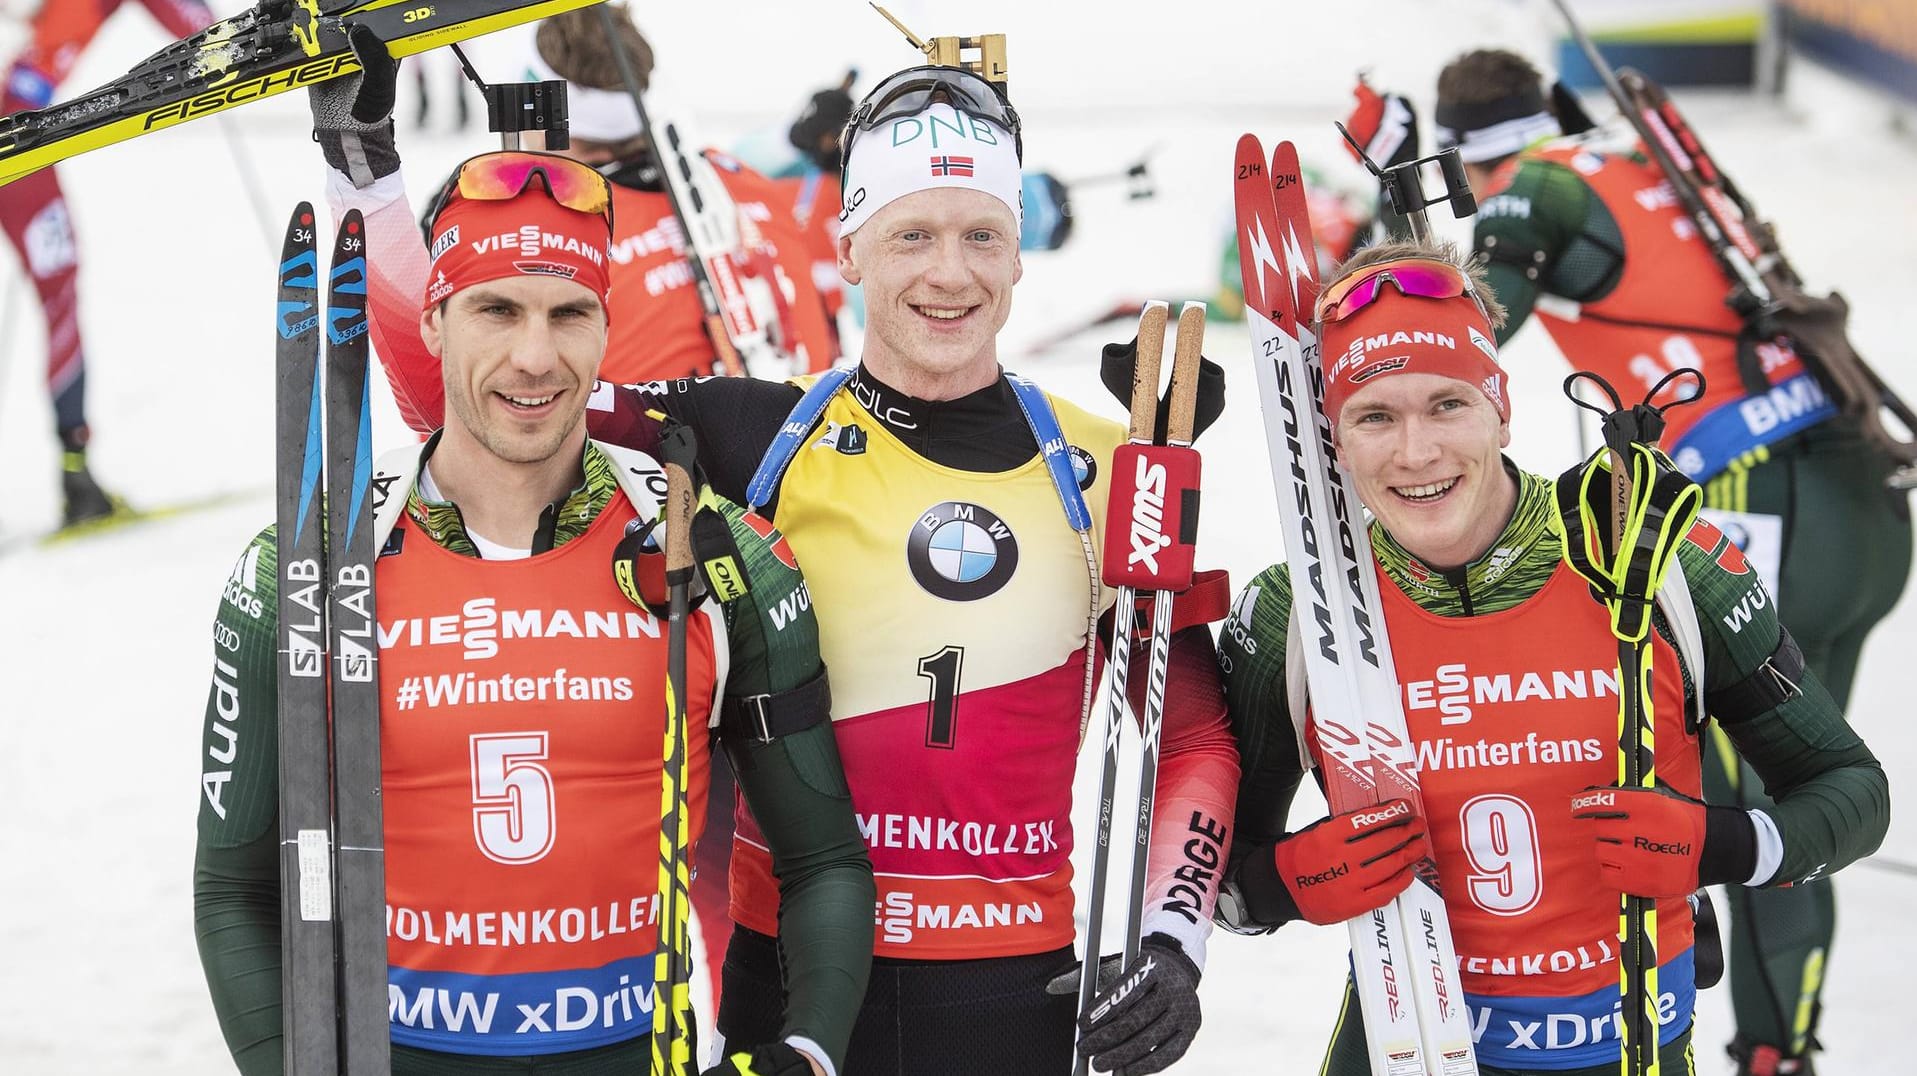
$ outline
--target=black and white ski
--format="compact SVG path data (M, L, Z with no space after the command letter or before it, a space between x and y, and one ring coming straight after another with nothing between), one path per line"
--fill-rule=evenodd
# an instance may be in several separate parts
M382 1073L389 1069L388 971L384 910L385 894L376 638L373 581L373 525L366 247L362 215L355 209L346 214L337 233L330 271L326 315L326 449L327 567L330 590L327 609L336 829L341 1041L346 1071Z
M373 594L372 505L364 226L358 211L348 212L336 236L325 308L320 309L314 210L301 202L289 224L279 273L277 430L278 562L280 632L279 715L283 984L286 1071L293 1076L388 1072L390 1066L376 646Z
M278 752L283 1016L286 1072L298 1075L339 1072L332 827L325 626L327 579L320 479L323 471L323 374L320 364L319 272L312 205L301 202L288 225L281 260L276 314L277 354L276 432L278 609Z

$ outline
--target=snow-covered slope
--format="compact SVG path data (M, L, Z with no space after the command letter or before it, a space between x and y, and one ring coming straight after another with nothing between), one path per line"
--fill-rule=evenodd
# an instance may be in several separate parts
M19 1073L211 1073L229 1070L193 948L190 885L200 720L210 668L209 624L225 578L246 539L270 517L272 243L249 204L230 153L236 139L262 178L273 230L296 198L320 198L319 158L299 99L285 98L106 150L61 166L82 243L95 467L105 482L150 505L217 491L255 491L241 504L78 544L0 556L0 1068ZM1296 140L1310 162L1355 183L1331 129L1358 66L1427 103L1437 67L1461 49L1491 41L1541 51L1540 6L1453 0L1332 5L1232 2L1048 4L899 2L892 9L921 34L1007 30L1031 163L1069 178L1109 170L1156 146L1157 199L1133 203L1111 188L1083 192L1076 235L1064 252L1029 257L1003 354L1047 385L1118 415L1095 382L1096 347L1123 327L1017 360L1026 342L1120 297L1209 298L1226 234L1229 158L1239 132ZM1682 99L1720 158L1773 217L1807 277L1850 296L1857 342L1889 378L1916 392L1904 305L1917 290L1917 203L1906 191L1917 148L1884 132L1873 104L1805 73L1784 106L1726 95ZM763 125L783 127L806 94L855 63L870 74L916 59L862 4L639 3L637 8L674 83L703 91L709 141L723 145ZM1343 931L1298 927L1266 939L1215 938L1205 988L1206 1022L1184 1070L1298 1072L1316 1068L1344 971ZM1917 880L1868 863L1842 877L1842 935L1831 965L1825 1028L1830 1071L1902 1073L1886 1044L1904 1033L1902 973L1917 953L1917 929L1901 902L1917 896ZM1232 407L1204 442L1208 491L1202 557L1242 580L1281 555L1244 330L1214 326L1207 348L1233 378ZM58 514L57 465L39 373L41 332L14 265L0 263L0 490L0 534L51 526ZM1570 407L1556 394L1563 364L1535 327L1505 350L1516 402L1516 458L1538 470L1560 470L1576 451ZM1898 781L1917 763L1917 735L1903 724L1900 666L1917 645L1917 607L1907 600L1869 647L1854 706L1857 722ZM120 15L103 32L70 86L102 82L160 43L144 16ZM487 136L405 132L401 141L414 191L423 196L455 160L490 147ZM1704 1072L1727 1071L1714 1046L1729 1033L1723 989L1705 995L1699 1061ZM1882 856L1917 861L1917 828L1897 821ZM405 435L384 399L378 428L389 444Z

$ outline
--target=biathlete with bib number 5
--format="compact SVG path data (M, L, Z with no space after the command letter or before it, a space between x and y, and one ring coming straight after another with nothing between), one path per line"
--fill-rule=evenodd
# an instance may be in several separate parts
M429 218L432 236L536 232L548 240L538 261L512 247L450 242L436 264L439 284L420 299L414 330L445 371L447 423L425 443L387 456L376 475L375 571L390 1009L394 1074L534 1072L556 1076L643 1070L650 1064L668 645L663 587L631 597L615 570L647 580L651 554L627 548L659 520L658 464L645 455L588 439L584 415L607 339L611 191L599 172L561 156L512 152L477 156L459 167ZM733 1048L762 1074L830 1075L842 1061L870 963L874 887L833 736L815 623L793 552L769 522L714 497L698 513L728 536L751 587L699 606L687 621L685 720L717 731L778 877L787 989L759 1039L734 1038ZM196 933L222 1031L242 1073L282 1071L282 1007L276 741L276 543L271 527L246 551L219 611L215 670L206 713L195 893ZM709 737L691 735L686 760L693 841L704 816Z
M1221 645L1228 700L1245 765L1226 910L1235 929L1259 933L1298 919L1329 925L1371 912L1408 887L1417 861L1435 856L1482 1072L1611 1075L1619 1064L1619 893L1656 901L1661 1062L1671 1074L1689 1072L1694 994L1692 920L1686 898L1701 886L1774 887L1825 875L1875 850L1887 828L1889 805L1886 777L1776 618L1759 576L1722 532L1701 521L1680 542L1657 603L1652 662L1657 788L1618 785L1619 647L1608 616L1565 552L1556 484L1580 479L1582 467L1557 480L1520 470L1501 454L1510 437L1508 393L1490 341L1504 315L1480 275L1452 249L1394 242L1360 251L1325 286L1316 311L1327 376L1323 399L1339 455L1373 518L1368 531L1413 749L1420 766L1423 812L1398 799L1288 830L1291 799L1316 759L1301 752L1312 715L1295 712L1288 685L1305 660L1287 646L1295 586L1286 564L1267 568L1240 595ZM1704 721L1714 721L1776 800L1753 810L1700 803ZM1363 1024L1349 989L1323 1070L1329 1076L1369 1072Z

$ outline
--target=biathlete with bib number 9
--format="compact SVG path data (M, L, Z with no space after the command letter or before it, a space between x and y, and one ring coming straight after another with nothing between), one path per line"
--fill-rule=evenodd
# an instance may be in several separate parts
M1414 863L1434 855L1459 960L1480 1072L1609 1075L1619 1071L1619 893L1656 901L1661 1060L1668 1073L1689 1073L1694 995L1691 896L1700 886L1775 887L1824 876L1876 849L1890 813L1886 776L1776 618L1762 581L1722 531L1699 521L1681 541L1657 600L1652 662L1657 788L1618 788L1619 648L1609 618L1564 549L1557 483L1578 483L1583 467L1555 480L1520 470L1501 454L1510 437L1509 395L1490 340L1504 316L1479 273L1452 250L1394 241L1359 252L1324 287L1315 313L1327 376L1323 399L1339 455L1373 518L1368 533L1422 790L1423 812L1399 799L1288 830L1290 802L1316 757L1301 752L1312 715L1295 711L1287 680L1302 676L1303 655L1287 650L1295 587L1286 564L1267 568L1240 595L1221 645L1230 710L1244 765L1228 899L1220 902L1232 928L1259 933L1295 920L1335 924L1380 908L1410 884ZM1705 721L1712 721L1764 782L1776 802L1750 809L1701 803ZM1369 1072L1363 1024L1349 991L1322 1070L1329 1076Z
M1725 301L1732 286L1644 148L1608 153L1571 134L1589 121L1566 115L1565 94L1546 93L1540 72L1521 56L1501 50L1478 50L1457 58L1440 73L1436 111L1440 144L1457 146L1481 203L1474 236L1491 284L1512 313L1497 337L1506 341L1534 313L1573 368L1597 371L1616 383L1650 386L1674 366L1696 366L1706 375L1707 391L1701 402L1674 410L1663 443L1678 466L1704 486L1706 514L1747 548L1806 658L1841 709L1847 708L1866 637L1897 603L1911 570L1912 533L1907 492L1884 488L1894 464L1861 435L1857 420L1838 411L1788 337L1762 338ZM1835 927L1834 885L1824 877L1801 886L1731 892L1729 976L1738 1029L1729 1049L1743 1073L1808 1076ZM1714 734L1704 771L1707 800L1759 808L1767 802L1764 783Z

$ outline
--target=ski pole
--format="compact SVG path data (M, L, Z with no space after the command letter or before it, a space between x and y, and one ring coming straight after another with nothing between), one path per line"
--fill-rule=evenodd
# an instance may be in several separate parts
M669 601L664 750L662 771L658 935L655 953L651 1076L689 1076L692 1070L691 1043L694 1026L690 995L691 955L688 929L690 874L689 733L686 714L688 621L694 565L690 536L695 498L692 475L697 450L690 427L676 424L661 437L660 456L667 476L667 495L661 508Z
M1080 974L1078 1012L1081 1018L1089 1013L1098 992L1098 973L1110 862L1110 850L1123 718L1125 712L1130 652L1135 619L1136 591L1131 585L1120 585L1113 608L1112 638L1106 685L1106 713L1102 728L1104 747L1095 838L1094 862L1089 896L1084 958ZM1128 445L1149 445L1153 441L1158 397L1158 382L1170 305L1160 300L1147 301L1140 315L1131 401ZM1089 1059L1075 1053L1073 1072L1077 1076L1089 1073ZM1107 531L1118 528L1120 516L1107 514ZM1115 460L1112 488L1119 486Z
M1624 408L1615 390L1600 376L1579 370L1566 378L1562 388L1578 406L1600 413L1604 447L1585 462L1574 511L1566 511L1562 540L1566 562L1593 586L1594 592L1610 611L1610 627L1618 642L1619 737L1617 787L1650 789L1656 786L1655 716L1652 692L1651 606L1679 546L1695 518L1702 499L1701 489L1675 469L1654 447L1664 428L1663 409L1650 404L1672 381L1686 376L1697 381L1694 394L1676 393L1677 405L1702 396L1704 383L1697 370L1675 370L1650 390L1639 405ZM1620 1072L1625 1076L1660 1076L1658 987L1657 908L1654 900L1624 893L1620 900ZM1600 458L1609 456L1609 551L1596 558L1590 505ZM1611 411L1581 400L1576 390L1579 381L1589 381L1610 401Z
M1625 893L1620 905L1620 1070L1623 1076L1660 1076L1657 1027L1657 930L1655 901ZM1646 720L1644 693L1649 681L1648 647L1619 635L1620 711L1618 754L1620 788L1653 787L1655 783L1655 733ZM1611 551L1615 562L1621 563L1627 555L1623 548L1632 506L1631 462L1620 449L1607 449L1611 459Z
M1187 589L1190 584L1189 564L1182 573L1168 562L1165 573L1183 578L1155 580L1163 585L1152 592L1153 615L1143 727L1136 828L1127 911L1124 962L1126 967L1139 956L1147 871L1165 703L1175 590ZM1202 344L1205 328L1205 303L1188 300L1181 308L1175 343L1164 448L1181 450L1190 467L1190 482L1176 482L1167 476L1162 485L1167 503L1174 494L1197 487L1197 453L1191 449ZM1133 490L1131 525L1135 536L1141 523L1149 525L1149 497L1140 513L1140 497ZM1180 518L1185 530L1195 533L1196 517ZM1159 531L1159 538L1175 543L1180 536ZM1161 520L1168 518L1169 503L1160 506ZM1128 655L1114 652L1114 662L1128 660ZM1124 473L1114 474L1115 489Z
M1149 169L1150 157L1157 151L1155 147L1132 164L1120 170L1061 180L1069 188L1080 188L1113 184L1122 182L1126 184L1128 197L1133 200L1141 200L1153 197L1156 192Z
M260 233L270 252L272 248L273 227L271 221L272 214L266 199L255 162L240 133L227 116L219 115L216 119L235 166L235 171L241 187L260 229Z

